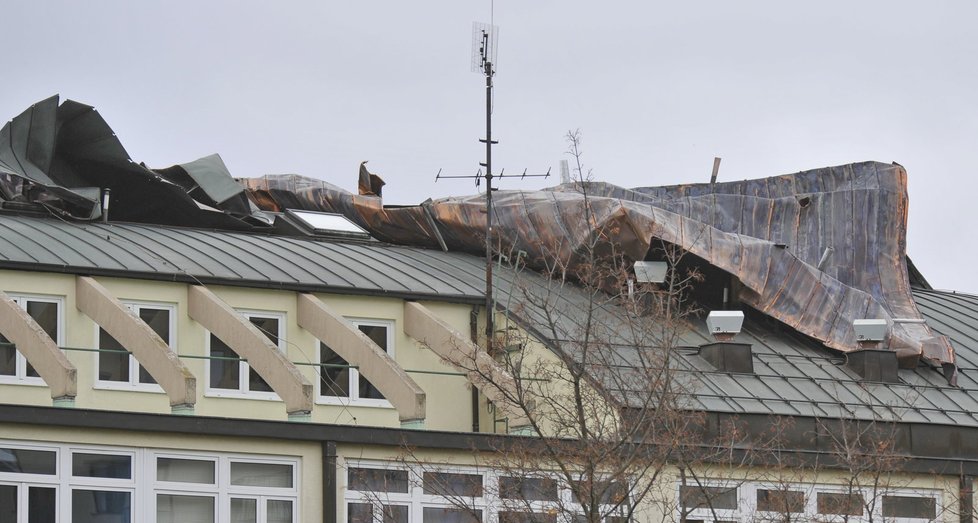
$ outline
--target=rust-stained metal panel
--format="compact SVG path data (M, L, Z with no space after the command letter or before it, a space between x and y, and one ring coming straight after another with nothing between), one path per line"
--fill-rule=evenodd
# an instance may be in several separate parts
M584 261L581 254L593 231L600 230L603 244L616 246L631 260L645 259L654 238L674 244L738 278L743 284L739 300L840 352L858 350L851 321L861 318L883 318L890 324L889 337L882 345L896 351L903 367L914 367L921 357L933 364L954 363L953 350L947 340L934 334L925 324L892 321L921 318L911 297L906 262L907 174L900 165L867 162L749 181L626 189L604 183L568 184L541 191L500 191L494 195L494 232L505 247L526 252L528 265L540 268L554 256L568 261L572 270ZM297 205L305 209L341 212L384 241L439 249L438 237L420 206L384 207L379 196L355 195L320 182L307 181L302 187L282 185L280 178L243 179L255 202L268 210ZM434 200L428 207L448 249L477 253L484 251L485 201L481 195ZM828 247L833 251L821 269L817 264ZM586 217L585 204L592 213Z

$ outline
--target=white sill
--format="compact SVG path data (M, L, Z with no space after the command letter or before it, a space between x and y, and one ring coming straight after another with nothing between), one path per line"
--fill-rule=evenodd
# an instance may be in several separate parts
M282 401L280 397L276 393L262 392L247 392L223 389L207 389L203 397L206 397L241 399L267 401Z
M352 400L346 397L324 396L317 396L316 401L316 405L327 405L351 407L379 408L384 409L394 409L393 405L388 400L368 399L364 399Z
M39 387L47 387L47 385L41 377L20 377L8 375L2 375L0 378L0 384L7 385L21 385Z
M157 384L133 384L125 382L99 381L96 381L92 388L96 390L107 390L131 392L150 393L154 393L161 394L166 392Z

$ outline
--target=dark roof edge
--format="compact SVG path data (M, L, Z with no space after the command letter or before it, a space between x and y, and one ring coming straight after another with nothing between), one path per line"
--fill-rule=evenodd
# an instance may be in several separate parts
M911 287L932 290L933 288L912 261L909 256L905 256L909 282Z
M235 437L268 438L281 440L453 450L496 452L526 437L489 434L323 424L315 423L123 412L82 409L0 404L0 423L27 425ZM884 425L893 429L894 448L900 456L908 459L895 467L910 472L958 475L978 475L978 446L967 446L968 441L978 441L978 428L918 423L896 423ZM787 437L781 451L793 453L816 464L820 458L835 456L826 446L826 432L846 420L823 420L807 417L790 417L795 437ZM729 424L740 425L746 429L743 442L729 454L735 459L751 446L749 439L766 437L776 417L765 415L734 415L723 413L708 413L703 436L720 436L728 431ZM958 432L953 439L961 443L962 447L947 444L951 432ZM832 463L832 459L822 459L821 463Z
M171 273L63 265L0 261L0 269L36 272L42 272L111 277L208 285L218 285L236 287L270 289L301 292L312 292L338 294L396 298L408 300L433 301L467 304L484 304L483 295L475 295L432 293L419 293L350 287L279 282L264 280L249 280L238 278L221 278L209 276L197 276L187 273Z

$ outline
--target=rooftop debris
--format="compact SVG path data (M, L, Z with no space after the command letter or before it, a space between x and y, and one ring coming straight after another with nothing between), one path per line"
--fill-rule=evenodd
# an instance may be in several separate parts
M628 189L604 183L566 184L540 191L500 191L494 195L494 230L506 247L527 252L527 265L540 268L554 256L581 265L582 244L598 229L604 247L619 249L632 261L646 260L657 240L680 247L735 279L737 300L835 349L846 352L859 349L851 323L860 318L884 318L890 328L882 346L895 351L902 367L915 367L920 360L954 370L954 351L945 337L936 335L923 321L911 297L906 259L907 173L900 165L867 162L748 181ZM121 221L276 232L278 221L274 214L290 208L343 214L384 242L483 254L486 213L483 195L445 198L413 206L384 207L381 195L383 181L360 164L357 195L320 180L287 174L235 181L217 154L159 170L133 162L111 129L92 107L55 96L37 103L0 129L0 198L4 207L40 206L63 217L94 221L101 213L101 189L111 189L112 220Z
M902 367L914 368L921 357L932 365L954 364L954 352L947 339L932 332L922 320L911 297L905 253L907 208L906 171L899 165L867 162L749 181L627 189L604 183L567 184L539 191L498 191L494 196L494 228L508 250L527 252L527 265L542 269L548 257L584 263L580 255L591 230L600 229L602 242L622 250L632 261L645 260L655 239L679 246L738 279L738 300L837 350L848 352L860 349L851 323L858 318L881 318L891 326L883 345L896 352ZM438 199L424 206L384 207L379 197L355 195L321 181L293 176L241 180L259 206L272 211L287 207L342 213L383 241L437 249L440 237L449 249L479 254L484 249L485 203L483 195ZM592 216L585 216L585 198Z

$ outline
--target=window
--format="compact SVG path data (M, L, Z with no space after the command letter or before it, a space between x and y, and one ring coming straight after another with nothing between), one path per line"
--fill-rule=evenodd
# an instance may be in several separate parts
M319 362L327 366L320 367L320 397L328 400L338 398L345 398L351 401L380 406L390 406L384 397L367 379L360 375L358 369L348 367L349 363L324 343L319 342ZM394 330L394 321L353 319L349 320L379 347L393 357L394 351L392 334Z
M221 393L246 394L273 399L278 398L268 383L253 369L245 361L241 361L237 352L213 334L209 334L209 354L213 359L208 360L209 391L222 395ZM285 352L285 315L281 313L238 311L245 317L267 337L280 351Z
M10 298L26 311L59 347L63 345L63 334L62 299L54 297L26 296L10 295ZM9 340L0 335L0 381L43 385L43 381L37 372Z
M862 516L864 512L864 500L862 495L858 493L848 494L842 493L820 492L817 495L817 510L819 514L832 515Z
M45 523L63 519L72 523L131 522L139 521L186 522L245 521L259 523L294 523L298 522L299 463L296 459L210 453L179 453L149 449L86 447L82 448L69 445L37 445L0 441L0 523Z
M757 510L761 511L776 512L784 514L791 513L803 513L805 510L805 493L802 491L783 489L757 489L756 494Z
M348 481L346 493L348 523L476 523L487 522L510 523L576 523L580 516L560 514L565 511L584 513L583 509L573 498L572 490L557 478L544 472L528 476L470 467L435 468L431 466L405 466L401 464L348 460ZM603 503L599 507L606 523L627 523L624 507ZM612 493L606 497L627 500L624 484L615 482L604 482L600 485Z
M97 327L98 349L118 352L96 352L97 385L101 388L116 388L120 386L145 390L162 391L154 379L123 346L102 328ZM125 303L124 305L152 329L171 349L175 340L175 307L171 305L159 304Z
M937 510L936 499L932 497L906 496L884 495L882 501L882 512L884 517L889 518L913 518L933 520L937 517Z
M679 486L681 505L680 511L686 522L711 522L715 520L743 523L762 521L806 521L837 522L898 521L902 523L922 523L937 519L937 508L940 504L940 492L900 488L859 488L847 489L839 485L739 483L736 487L708 481L702 488L691 486ZM707 507L707 499L712 503L713 509Z

